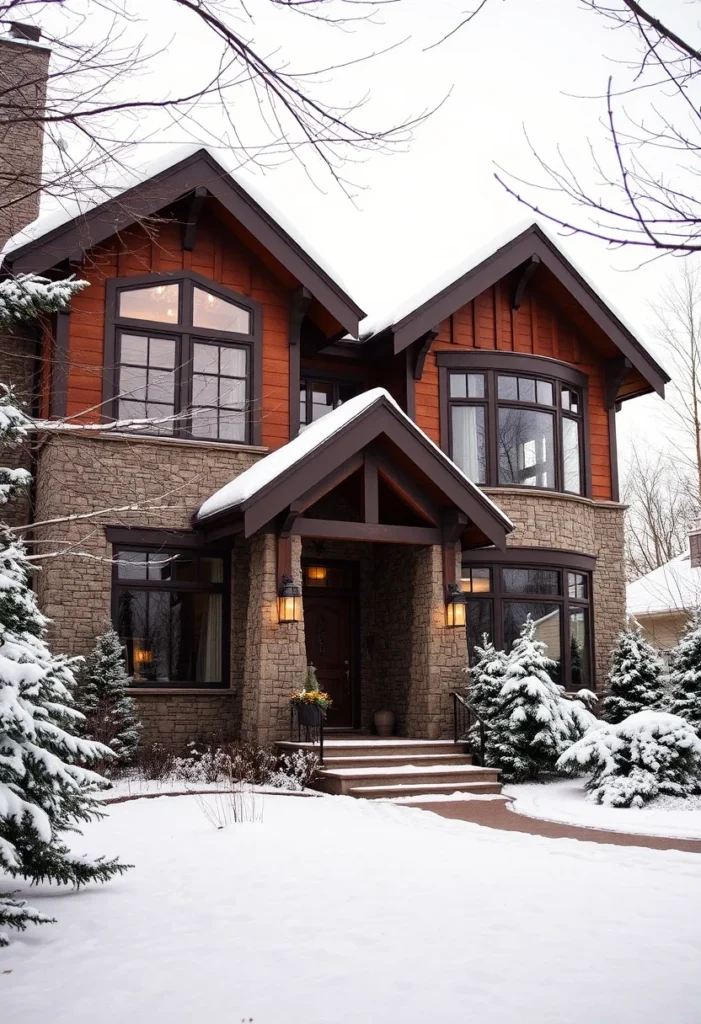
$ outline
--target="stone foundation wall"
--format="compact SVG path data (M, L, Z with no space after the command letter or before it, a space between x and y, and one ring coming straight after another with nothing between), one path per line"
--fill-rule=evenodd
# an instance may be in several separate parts
M186 753L188 743L193 740L205 743L229 741L236 737L237 723L233 708L236 694L232 691L208 692L185 694L162 693L158 694L142 693L135 689L133 693L135 698L137 715L142 724L141 744L147 747L155 743L162 744L169 752Z
M596 565L593 575L592 613L594 637L594 668L596 688L602 690L608 670L611 649L619 632L625 626L624 505L540 492L525 494L523 490L493 489L486 492L513 521L516 528L506 541L509 547L541 547L572 551L596 557Z

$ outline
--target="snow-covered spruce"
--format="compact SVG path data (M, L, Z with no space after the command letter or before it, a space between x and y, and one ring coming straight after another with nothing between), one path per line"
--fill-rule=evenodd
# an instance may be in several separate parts
M508 657L505 678L494 704L494 712L487 736L487 764L500 768L506 781L524 781L537 779L542 772L554 770L557 759L593 718L581 702L575 715L572 702L565 698L563 689L550 676L556 664L545 655L546 644L536 639L536 627L529 615Z
M89 281L76 280L72 277L66 279L53 281L33 274L23 274L0 281L0 327L6 327L30 320L42 314L48 314L65 310L73 296L89 285Z
M662 683L662 664L654 648L643 638L640 627L624 629L619 635L611 655L611 666L607 679L606 694L602 702L603 719L611 723L617 723L640 711L648 709L661 709L664 705L664 689Z
M615 807L640 807L661 794L684 797L701 790L701 742L690 725L683 718L663 712L646 710L632 715L622 722L612 725L603 724L593 729L560 756L558 763L560 769L577 774L584 770L593 772L584 785L596 802Z
M475 662L468 670L467 696L470 702L484 720L491 720L495 714L495 706L506 674L507 658L504 651L496 649L487 633L483 633L481 646L475 645Z
M126 672L123 646L116 631L111 627L98 637L83 671L79 672L77 688L74 695L76 707L86 717L81 730L85 736L109 746L116 757L96 766L105 774L111 774L115 767L129 764L133 759L139 744L141 725L136 716L135 701L128 693L129 679Z
M695 729L697 735L701 736L701 611L697 610L688 625L673 653L669 677L669 694L668 707L670 712L683 718Z

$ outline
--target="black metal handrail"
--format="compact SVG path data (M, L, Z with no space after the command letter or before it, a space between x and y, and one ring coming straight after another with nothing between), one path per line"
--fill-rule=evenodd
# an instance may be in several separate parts
M454 743L466 742L473 746L473 728L476 721L478 726L480 746L479 755L479 762L482 767L485 763L486 741L486 734L487 724L474 706L459 692L453 690Z
M292 704L290 706L290 737L294 742L295 726L295 716L297 729L297 742L310 743L314 745L319 744L319 767L324 767L324 727L325 711L317 705L303 704ZM302 740L302 733L304 729L304 740Z

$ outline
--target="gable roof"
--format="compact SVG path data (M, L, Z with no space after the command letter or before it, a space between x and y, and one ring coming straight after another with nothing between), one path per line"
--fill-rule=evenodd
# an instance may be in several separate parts
M531 223L514 236L496 241L487 249L471 257L467 264L453 270L426 288L421 296L405 303L387 317L367 320L361 327L361 336L367 341L385 334L392 335L394 352L399 353L484 291L535 256L559 281L656 392L663 397L665 385L671 378L645 348L616 311L605 301L587 278L567 257L539 224Z
M105 189L98 199L80 205L74 204L38 219L8 241L3 250L3 266L13 273L33 272L42 273L58 263L98 244L141 218L155 214L158 210L202 186L215 198L350 332L357 333L359 321L366 315L344 289L337 275L279 210L261 194L243 173L226 168L220 158L206 148L189 146L169 148L167 158L149 165L139 172L130 172L123 181L110 189L111 198L104 200Z
M701 605L701 569L692 567L688 550L628 585L626 590L627 613L633 616L659 615L669 613L689 612Z
M491 542L503 547L506 534L514 530L511 521L448 457L403 411L389 393L382 388L375 388L357 396L312 424L289 443L271 453L213 494L199 509L195 521L199 525L237 513L244 519L244 535L249 536L279 514L306 491L320 482L342 463L381 435L385 435L437 485L449 500L477 526Z

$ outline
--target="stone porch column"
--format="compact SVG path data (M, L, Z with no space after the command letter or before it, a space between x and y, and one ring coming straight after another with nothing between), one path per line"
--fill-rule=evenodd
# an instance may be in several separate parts
M445 598L442 564L442 548L437 546L416 549L414 554L413 617L411 636L412 649L407 721L407 732L409 737L435 739L452 737L452 691L463 687L465 683L464 669L467 665L466 630L446 627ZM460 567L457 563L457 578L460 578ZM456 563L460 558L459 549L456 553Z
M250 587L248 604L243 682L241 735L243 740L265 744L288 738L290 717L289 694L302 684L306 667L304 622L279 624L277 612L277 589L276 536L271 533L252 537L250 551ZM301 586L301 539L295 536L292 540L292 572L295 582Z

